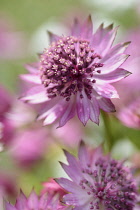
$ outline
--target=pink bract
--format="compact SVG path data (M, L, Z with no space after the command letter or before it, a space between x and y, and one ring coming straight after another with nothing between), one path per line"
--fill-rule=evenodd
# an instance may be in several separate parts
M44 51L40 56L40 62L33 65L27 65L27 67L29 74L20 75L22 79L32 84L32 88L27 91L21 98L23 101L34 104L42 104L42 108L38 117L39 120L44 120L44 125L50 124L56 121L59 121L59 127L63 126L72 118L77 115L80 121L85 125L89 119L99 125L100 108L101 109L107 112L114 112L115 108L110 99L119 97L115 88L110 84L120 80L129 75L131 73L120 67L128 57L128 55L124 53L129 43L129 42L119 44L112 46L117 30L117 26L114 30L112 24L105 28L102 23L101 25L93 35L93 26L90 16L82 25L76 18L69 36L58 36L49 32L51 44L49 48L44 50Z

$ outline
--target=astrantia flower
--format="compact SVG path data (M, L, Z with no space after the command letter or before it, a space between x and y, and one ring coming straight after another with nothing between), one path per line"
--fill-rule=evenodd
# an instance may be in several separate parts
M33 191L32 191L28 199L22 192L21 192L19 197L18 197L16 202L14 206L12 204L8 203L6 203L6 209L4 210L70 210L70 206L68 209L66 206L62 206L60 203L59 198L60 197L56 195L52 197L53 196L46 193L41 196L42 197L37 196L35 192Z
M83 143L81 143L78 156L78 160L73 156L67 152L65 152L69 165L68 165L62 163L62 167L71 179L71 181L65 178L57 179L57 182L65 189L70 193L63 197L65 203L69 205L73 205L75 210L87 210L91 209L98 210L132 210L136 203L137 192L136 187L136 182L133 178L131 173L129 169L123 165L123 162L118 161L114 160L109 156L104 156L101 151L100 147L94 150L89 151Z
M117 28L113 29L112 25L105 28L101 25L94 35L91 18L88 18L82 25L76 20L69 36L58 36L50 33L51 44L49 48L44 50L44 51L40 56L40 62L35 65L37 66L27 66L30 73L21 77L34 85L22 98L22 100L31 103L44 103L44 104L38 119L44 119L44 125L50 124L59 118L59 127L63 126L66 122L77 114L81 122L85 125L89 119L98 124L99 122L99 116L100 108L107 112L112 112L116 110L110 99L118 97L117 91L115 89L110 83L116 82L129 75L130 73L119 66L129 57L124 52L129 43L122 43L112 47L112 45L116 35Z

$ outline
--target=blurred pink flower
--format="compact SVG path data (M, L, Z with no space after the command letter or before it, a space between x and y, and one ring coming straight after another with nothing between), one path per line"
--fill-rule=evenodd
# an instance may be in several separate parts
M75 21L69 36L59 36L49 33L50 35L51 44L49 48L44 50L44 51L40 56L40 62L33 66L28 64L27 69L29 70L30 74L21 75L22 78L34 86L22 96L21 100L34 104L39 104L43 103L44 105L39 114L38 120L44 119L44 125L50 124L56 121L59 121L59 127L63 126L72 118L77 115L80 121L85 125L89 119L99 125L99 120L100 108L107 112L114 112L115 108L110 99L113 98L118 98L117 90L110 84L122 79L131 73L120 67L128 57L124 52L127 47L129 42L116 45L112 47L113 42L116 36L117 28L113 29L113 25L104 28L103 23L93 35L93 28L90 16L82 25L77 19Z
M24 55L26 47L25 35L21 32L19 32L15 29L11 20L7 17L1 15L0 20L0 59L15 59L20 57Z
M132 40L132 42L129 46L126 51L126 53L130 54L130 56L127 60L122 66L123 68L127 68L129 71L131 68L132 75L124 80L120 81L119 86L117 83L115 86L120 96L121 100L117 101L114 100L115 105L117 109L116 115L122 123L126 126L137 129L140 129L140 80L140 72L139 68L140 64L140 52L139 48L140 42L140 30L136 30L128 33L129 35L128 39Z
M43 155L47 148L49 144L47 133L45 128L41 128L36 126L33 128L28 129L30 128L24 130L24 129L16 133L15 137L14 138L9 147L9 151L10 153L14 158L21 166L28 167L43 157Z

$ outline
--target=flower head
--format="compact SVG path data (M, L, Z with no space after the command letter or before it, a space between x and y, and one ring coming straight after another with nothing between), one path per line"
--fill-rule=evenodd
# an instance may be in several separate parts
M63 178L57 179L57 182L65 189L70 193L63 197L65 203L69 205L73 205L75 209L83 210L87 209L102 210L122 210L126 209L128 210L132 210L136 203L137 192L135 180L132 177L131 171L123 165L123 162L118 161L114 160L109 156L104 156L101 151L100 147L92 151L88 151L87 147L82 143L81 143L78 156L78 160L73 156L67 152L65 152L69 165L63 164L62 162L62 167L71 179L71 181L67 179Z
M60 196L55 195L53 196L46 193L39 197L33 190L28 198L21 192L14 206L9 203L6 203L6 208L5 210L38 210L70 210L70 208L65 207L67 206L63 206L60 204L59 197Z
M76 20L69 36L59 36L49 33L50 35L51 44L49 48L44 50L44 51L40 56L40 62L35 65L37 66L27 66L27 67L31 74L23 75L21 76L23 79L35 85L22 97L22 100L31 103L44 103L43 109L42 109L38 119L45 119L44 124L50 124L59 118L59 127L63 126L66 122L77 114L81 122L85 125L89 119L98 124L99 122L99 116L100 108L107 112L112 112L116 110L110 99L118 97L117 91L115 89L110 83L116 82L129 75L130 73L119 66L127 59L128 55L124 54L124 52L129 43L118 44L112 48L112 45L116 35L117 28L113 29L113 25L104 28L103 23L94 35L91 18L90 17L82 24Z

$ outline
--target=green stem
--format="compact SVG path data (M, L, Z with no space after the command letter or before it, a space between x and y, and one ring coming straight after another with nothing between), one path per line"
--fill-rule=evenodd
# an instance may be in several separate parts
M111 128L109 116L107 113L102 111L102 117L104 125L104 131L105 135L104 148L106 152L110 152L112 148L113 136L112 138Z

